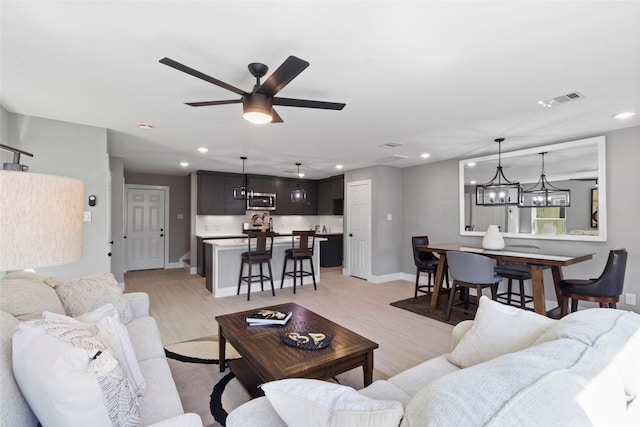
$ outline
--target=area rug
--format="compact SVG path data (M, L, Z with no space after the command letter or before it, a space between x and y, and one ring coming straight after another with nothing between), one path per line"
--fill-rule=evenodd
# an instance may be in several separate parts
M224 426L227 414L231 410L250 399L249 395L234 377L227 367L223 373L219 372L218 347L218 336L212 336L166 346L165 353L185 412L191 412L199 414L205 427ZM231 359L240 357L232 346L227 345L226 352L226 358Z
M443 294L440 298L437 309L432 309L430 304L431 300L431 294L420 295L416 298L410 298L390 303L390 305L427 317L449 324L454 325L464 320L470 320L474 319L477 305L471 304L468 313L456 309L452 310L451 316L449 320L446 319L446 309L448 302L448 296ZM476 297L472 296L469 299L473 302L477 301Z

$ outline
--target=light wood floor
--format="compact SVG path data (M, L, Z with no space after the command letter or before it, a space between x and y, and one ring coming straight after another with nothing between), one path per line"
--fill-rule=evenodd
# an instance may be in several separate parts
M145 291L150 295L150 313L157 321L165 345L217 334L216 316L291 301L295 302L378 343L379 347L374 353L374 379L385 379L419 363L449 351L451 326L389 305L391 302L411 297L414 291L412 282L398 281L376 284L342 275L342 268L321 269L321 279L315 292L312 283L299 288L294 296L291 288L278 289L276 284L276 297L272 296L270 291L252 292L251 301L246 302L246 295L219 298L215 298L206 290L204 278L197 275L191 275L184 269L139 271L125 273L125 292Z

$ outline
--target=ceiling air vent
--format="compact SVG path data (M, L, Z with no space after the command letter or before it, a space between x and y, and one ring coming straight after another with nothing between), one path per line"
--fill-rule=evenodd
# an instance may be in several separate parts
M394 148L401 147L402 145L401 143L391 142L389 143L387 143L379 145L379 147L384 148Z
M578 92L572 92L567 94L556 97L548 100L538 101L538 105L539 104L545 107L551 107L563 104L568 102L575 101L585 98L585 96Z
M567 94L553 98L552 101L556 101L559 105L566 102L578 100L586 97L578 92L573 92L568 94Z

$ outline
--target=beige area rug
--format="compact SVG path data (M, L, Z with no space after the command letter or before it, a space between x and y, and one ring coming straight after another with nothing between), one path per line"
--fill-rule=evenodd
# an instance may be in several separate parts
M224 426L227 414L240 405L250 400L250 395L240 384L227 367L223 373L219 372L218 349L218 336L212 336L166 346L165 351L172 374L185 412L191 412L199 414L205 427L216 426ZM339 375L334 380L342 384L358 389L362 387L363 377L362 368L357 368ZM226 354L227 359L240 357L233 347L227 345Z
M250 396L232 375L227 367L223 373L219 372L218 349L218 336L213 336L165 346L165 353L185 411L196 413L201 417L204 426L224 426L224 421L226 414L239 405L250 400ZM223 389L224 393L213 393L214 387L224 378L230 376L229 382ZM240 358L234 348L227 345L226 352L226 358ZM216 413L218 420L215 419L212 410Z

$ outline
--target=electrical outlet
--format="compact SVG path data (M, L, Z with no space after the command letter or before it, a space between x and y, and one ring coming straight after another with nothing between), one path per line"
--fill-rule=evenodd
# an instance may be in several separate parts
M636 305L636 294L628 293L626 293L625 296L625 303L629 305Z

